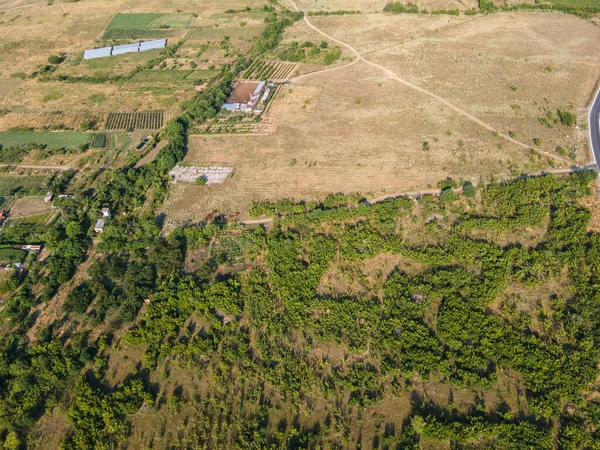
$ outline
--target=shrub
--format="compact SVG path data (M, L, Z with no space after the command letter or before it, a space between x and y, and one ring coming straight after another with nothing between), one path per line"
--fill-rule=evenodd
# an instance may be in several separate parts
M82 314L86 311L94 296L90 288L85 284L81 284L68 295L63 307L63 312L73 312Z
M476 190L472 183L466 181L463 185L462 190L463 188L463 194L467 197L474 197L476 194Z
M576 117L574 113L559 108L557 111L560 121L563 125L571 127L575 125L576 119Z
M51 64L56 65L60 64L64 61L65 57L62 55L53 55L48 58L48 63Z
M205 177L204 176L200 176L202 177L198 177L195 181L195 184L199 186L203 186L206 185L207 181Z
M449 203L454 201L456 197L456 196L455 192L451 189L444 189L440 195L440 199L445 202Z

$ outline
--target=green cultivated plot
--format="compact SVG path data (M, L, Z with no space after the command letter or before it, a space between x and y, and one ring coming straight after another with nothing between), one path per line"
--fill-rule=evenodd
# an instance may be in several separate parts
M27 255L25 251L16 249L8 248L0 248L0 263L4 264L14 262L19 262L25 259Z
M115 15L108 26L104 35L104 39L126 39L167 37L174 34L168 29L188 28L194 14L160 14L156 13L140 14L124 14L120 13Z
M36 194L42 192L42 188L47 177L41 176L0 176L0 195L3 196L11 195L16 192L30 194Z
M44 132L22 131L16 132L0 132L0 145L5 146L21 145L26 144L45 145L50 148L65 148L76 149L83 145L88 144L91 139L91 134L75 132Z
M554 5L566 7L585 8L589 8L595 10L600 10L600 3L596 0L549 0Z

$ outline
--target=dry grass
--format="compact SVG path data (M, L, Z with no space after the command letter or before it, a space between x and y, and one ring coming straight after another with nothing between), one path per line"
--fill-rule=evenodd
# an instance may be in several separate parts
M539 123L538 118L550 110L556 115L556 108L570 107L573 112L586 107L597 80L600 30L587 21L568 15L557 13L502 13L472 18L440 16L388 15L380 14L370 15L365 24L363 17L351 16L314 18L313 23L354 46L369 59L387 67L402 77L441 96L504 132L514 131L518 140L533 146L533 138L542 139L542 145L536 148L551 152L559 145L572 150L577 147L578 162L587 162L587 135L562 126L551 129Z
M231 136L213 137L191 136L186 162L195 165L216 164L235 167L234 178L221 186L207 188L179 185L173 187L166 208L169 218L177 222L188 219L199 220L214 211L232 213L245 211L250 201L287 197L302 198L320 198L332 192L385 193L423 189L448 176L476 181L481 177L509 175L509 160L524 170L544 167L547 161L530 161L527 152L507 142L500 150L501 139L410 89L386 79L365 64L359 63L349 68L315 75L304 79L301 85L286 87L276 99L269 114L279 118L279 126L275 134L264 136ZM429 141L430 151L423 152L423 140Z
M375 0L297 0L296 3L301 10L306 11L326 11L349 10L358 10L365 13L381 12L387 1ZM477 7L477 0L413 0L409 2L405 1L404 3L412 3L416 5L421 9L426 9L430 10L437 9L458 9L462 10ZM289 0L283 2L289 4Z
M0 100L6 96L13 90L21 83L21 80L15 79L0 79Z
M21 198L15 201L11 208L10 214L12 218L19 218L40 215L52 211L51 204L44 202L43 198L39 197L24 197L26 198Z

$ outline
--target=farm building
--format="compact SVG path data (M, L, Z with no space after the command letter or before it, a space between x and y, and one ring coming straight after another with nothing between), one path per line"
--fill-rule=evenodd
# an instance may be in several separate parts
M44 202L48 203L52 201L53 199L53 194L51 192L47 192L47 193L44 198Z
M139 43L136 43L132 44L127 44L113 47L112 54L113 55L117 55L129 53L134 53L139 51L139 47L140 45Z
M259 82L239 82L222 108L225 110L235 112L252 112L255 108L266 86L266 81L261 81Z
M102 219L98 219L94 227L94 231L97 233L102 233L105 225L105 221Z
M247 105L246 103L227 103L223 105L223 109L228 111L237 112L245 110Z
M103 217L110 218L111 216L110 209L108 208L103 208L102 207L101 212L103 216Z
M143 42L140 42L139 47L139 51L143 51L157 49L161 49L166 47L167 45L167 39L162 39L158 40L155 40Z
M102 48L85 50L84 55L84 59L91 59L110 56L112 52L112 47L104 47Z
M23 250L38 252L41 251L42 246L41 245L37 245L27 244L28 245L24 245L20 248Z

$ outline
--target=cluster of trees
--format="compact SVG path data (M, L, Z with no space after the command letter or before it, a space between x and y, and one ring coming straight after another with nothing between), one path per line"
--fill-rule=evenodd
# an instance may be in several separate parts
M322 60L325 65L330 65L341 58L341 50L339 46L329 47L328 43L325 40L321 45L317 45L311 42L307 41L301 44L294 40L283 52L279 54L279 59L292 62L306 62L307 59L314 60Z
M69 278L72 268L86 252L90 210L106 204L120 212L102 243L104 255L90 264L88 280L70 290L63 305L67 323L76 316L84 328L103 326L110 332L128 327L120 345L144 345L142 377L134 374L118 387L105 386L106 342L87 342L85 334L65 342L53 337L52 327L44 329L37 345L11 334L4 337L0 411L5 411L0 436L7 445L19 445L44 409L68 398L71 426L63 448L93 448L101 442L117 445L128 441L127 417L146 403L152 408L167 408L175 415L192 403L198 415L190 419L184 443L201 447L216 442L256 442L288 448L348 443L355 419L385 396L413 389L414 380L435 379L464 389L493 387L499 371L511 370L519 375L526 393L527 407L488 413L486 407L459 414L416 404L400 432L388 427L377 435L384 442L417 449L421 439L470 443L495 443L509 449L523 445L547 449L558 439L565 448L576 448L599 437L591 424L600 414L600 407L581 395L598 374L600 336L595 317L599 317L600 237L586 230L591 214L576 203L588 193L594 172L583 172L560 178L549 175L483 187L480 201L469 200L468 213L461 209L462 197L451 204L435 197L421 199L422 218L415 216L415 201L403 197L369 205L357 195L333 195L320 202L283 202L255 205L255 213L267 212L279 216L273 230L239 230L232 234L215 223L183 228L163 238L148 224L154 217L136 218L135 208L155 204L135 200L149 189L163 186L167 169L182 156L185 146L185 123L176 121L168 125L166 154L148 167L115 172L111 183L91 198L69 199L63 205L66 223L48 226L29 236L15 229L11 238L40 239L69 256L33 269L17 293L9 298L3 314L14 319L13 325L24 330L32 324L29 309L39 301L40 288ZM150 395L143 381L151 371L162 371L167 364L201 377L210 372L211 394L186 393ZM534 317L506 300L494 313L490 308L510 285L543 290L549 281L566 279L572 294L567 300L556 294ZM481 230L527 234L530 226L548 228L536 247L513 245L506 247L470 235ZM309 425L268 423L266 412L271 409L297 415L324 398L331 418ZM413 273L396 268L390 275L365 275L372 258L387 252L401 255L421 268ZM414 239L405 224L426 219L434 211L447 217L434 226L416 227L428 239ZM365 290L361 294L329 288L329 281L336 270ZM311 347L338 346L348 357L339 360L311 355ZM229 265L231 255L208 250L221 248L220 242L235 242L239 251L235 266ZM186 255L192 251L204 255L190 274L183 271ZM22 389L23 383L35 386L44 382L44 389ZM144 300L150 300L140 319L136 320ZM86 378L79 375L84 367L93 369ZM245 257L249 270L238 270ZM564 409L565 400L573 406L568 414ZM234 407L244 401L249 408Z
M473 15L479 13L493 13L499 10L506 11L533 10L554 10L576 15L583 18L591 18L595 14L600 13L600 7L587 4L578 4L570 5L565 2L551 2L519 3L510 5L506 4L499 7L495 5L493 0L478 0L478 9L470 9L465 11L465 15ZM384 7L384 12L398 13L429 14L430 12L425 9L421 10L413 3L409 2L406 4L396 1L390 1ZM460 15L459 9L449 10L443 10L433 10L430 14L437 14Z
M318 386L325 397L350 392L350 404L360 407L377 402L399 380L409 387L415 374L424 379L433 374L461 387L494 385L497 370L511 368L524 378L530 413L548 420L561 414L563 398L580 405L582 391L597 375L598 352L591 343L598 339L593 325L574 317L592 317L595 304L589 268L596 267L598 237L585 231L590 215L573 203L588 193L593 173L580 173L564 178L546 176L493 185L483 190L483 203L478 217L471 214L457 217L456 225L437 246L416 247L404 244L395 230L382 233L376 226L385 219L396 221L411 213L413 200L395 199L389 203L340 208L339 204L351 201L341 196L329 198L330 210L360 210L363 214L335 220L357 222L338 229L339 239L317 231L327 219L302 221L298 232L291 223L287 232L278 227L266 236L264 266L223 281L191 275L167 279L157 290L139 325L125 337L128 344L149 344L143 361L149 369L157 371L164 359L175 356L189 369L190 364L204 366L217 357L221 383L229 370L242 371L249 380L267 379L291 402ZM474 441L501 442L504 448L517 448L524 441L537 448L548 448L553 440L551 428L509 418L500 420L473 416L449 419L436 415L415 415L400 438L417 443L419 437L468 443ZM427 271L412 276L397 270L384 282L381 301L365 296L316 294L331 263L368 259L388 250L427 265ZM573 273L571 281L579 294L568 303L554 301L543 336L531 331L532 323L518 315L501 317L489 310L489 306L510 283L523 283L534 288L559 275L565 263ZM358 355L368 347L372 360L316 368L306 354L285 351L288 330L302 330L303 339L333 342ZM549 217L551 224L545 241L536 248L508 247L468 238L464 232L477 229L514 230L540 223L541 217ZM290 212L288 217L311 216L324 205L285 202L261 206L261 210ZM185 229L182 235L190 246L204 245L220 236L219 230L213 227ZM210 333L198 334L183 326L194 312L212 322ZM565 442L590 438L590 433L576 421L560 434ZM258 334L254 356L249 359L249 343L243 327L236 325L244 315ZM428 317L432 303L437 305L435 329ZM266 428L259 435L275 439ZM484 210L497 215L486 218Z

